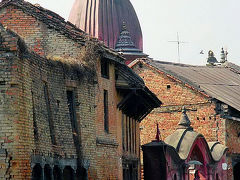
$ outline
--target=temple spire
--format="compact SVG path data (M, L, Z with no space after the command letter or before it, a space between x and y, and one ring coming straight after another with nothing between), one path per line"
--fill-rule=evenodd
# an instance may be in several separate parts
M148 56L141 51L143 50L138 49L135 45L135 44L132 39L131 33L128 30L128 28L125 21L123 21L122 24L122 29L119 35L118 40L115 46L115 50L119 52L125 57L127 61L124 63L128 64L132 61L138 58L145 57L147 57Z
M130 32L127 29L126 23L123 20L122 27L122 32L121 30L120 35L116 44L115 49L118 51L125 50L123 49L129 48L137 50L140 52L142 51L138 49L137 49L133 42L131 38Z
M138 18L133 6L129 0L104 0L106 1L98 0L93 1L91 0L75 0L74 5L73 3L72 9L69 16L69 21L75 25L89 34L95 37L104 42L104 44L114 49L116 44L118 40L119 34L122 30L122 25L123 21L125 22L131 35L132 40L137 49L143 50L142 32Z

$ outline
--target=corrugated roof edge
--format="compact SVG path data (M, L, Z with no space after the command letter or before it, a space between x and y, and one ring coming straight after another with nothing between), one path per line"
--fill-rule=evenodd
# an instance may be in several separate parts
M157 70L161 73L163 73L167 75L170 78L183 84L187 87L193 90L195 90L208 98L212 97L198 86L200 85L195 84L195 83L190 81L182 76L180 76L173 72L169 70L167 70L163 67L160 68L160 67L155 64L155 63L159 63L166 64L175 65L183 67L200 67L198 66L191 65L176 63L162 61L158 61L146 58L141 58L135 60L128 65L131 69L132 68L139 63L142 63L153 69Z
M227 61L227 63L226 61L223 65L227 68L228 68L233 72L239 74L240 74L240 66L237 65L233 63Z

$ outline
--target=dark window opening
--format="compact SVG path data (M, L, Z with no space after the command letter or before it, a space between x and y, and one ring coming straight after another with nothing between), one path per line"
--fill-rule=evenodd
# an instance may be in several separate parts
M174 178L174 180L177 180L177 175L175 173Z
M107 60L108 59L103 59L105 58L101 59L101 73L102 77L107 78L109 78L109 64Z
M74 178L78 180L83 180L88 179L87 169L86 171L86 169L82 167L78 167L76 171L76 174L75 174L77 178Z
M44 179L47 180L51 180L52 169L51 168L49 165L45 165L44 170Z
M119 74L119 72L116 68L115 70L115 80L118 80Z
M72 129L72 132L74 144L76 148L77 154L79 157L80 159L81 150L81 146L80 133L78 128L78 124L76 114L76 98L77 100L76 94L74 90L67 90L67 102L69 111L69 115Z
M54 180L58 180L61 179L62 175L61 170L58 166L54 166L53 173Z
M132 152L132 120L133 119L129 118L129 148L130 150L128 151Z
M75 101L74 92L72 91L67 91L67 101L69 110L69 114L71 122L72 127L73 135L76 135L74 136L78 135L77 125L76 116L75 105Z
M134 138L135 136L134 141L134 148L135 146L134 151L135 155L137 152L137 135L136 137L137 133L136 130L137 132L137 124L135 119L134 121Z
M124 151L125 149L125 129L124 116L126 115L122 114L122 147Z
M74 173L73 169L69 166L68 166L64 168L63 173L63 180L74 180Z
M131 124L132 119L130 117L129 120L129 151L132 152L132 122Z
M137 180L138 178L138 166L137 162L131 162L131 161L128 163L123 163L123 179L126 180Z
M32 172L32 180L41 180L42 178L42 166L41 168L40 164L36 164L33 169Z
M108 91L106 90L104 90L104 129L108 134L109 132L109 124L108 109Z
M240 112L237 110L229 106L229 112L230 116L237 117L239 118L240 116Z
M167 86L168 91L171 87L170 85L167 85Z
M240 170L240 162L239 162L235 164L233 168L233 170L234 180L239 180L240 178L240 172L239 174Z
M197 117L197 120L199 120L199 117Z
M53 119L51 110L50 101L48 88L47 83L44 83L44 93L46 105L48 117L49 126L51 139L53 145L56 145L56 141L54 127Z
M129 140L129 132L128 134L129 130L128 132L129 126L129 122L128 124L129 119L126 115L126 151L128 151L129 143L128 144Z
M205 120L205 117L203 117L203 120Z

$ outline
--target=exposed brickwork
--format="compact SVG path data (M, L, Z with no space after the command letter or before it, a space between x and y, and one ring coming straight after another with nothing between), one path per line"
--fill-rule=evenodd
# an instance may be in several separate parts
M229 168L228 173L228 179L232 179L232 155L238 156L240 152L239 139L238 135L240 126L239 122L228 119L223 115L227 113L223 111L219 102L213 100L208 96L198 91L193 89L189 86L184 84L179 80L156 69L144 63L141 65L137 64L132 67L133 70L143 78L148 88L157 95L157 96L163 103L161 108L156 109L143 120L140 125L141 133L141 144L145 144L151 142L155 138L156 132L156 123L158 122L163 140L175 130L181 116L181 110L182 106L186 107L189 118L195 131L203 134L207 141L218 141L229 148L229 152L227 160Z
M34 168L38 166L43 170L46 163L50 168L57 167L63 172L65 167L71 167L77 173L83 169L78 169L79 165L87 170L88 178L93 180L102 179L123 179L123 161L137 161L137 173L140 174L139 167L140 145L139 122L136 122L135 132L136 152L123 151L122 128L122 113L116 106L124 97L116 88L116 64L110 63L109 67L109 79L103 78L101 74L100 55L94 56L81 41L77 42L74 38L70 38L58 30L51 28L43 22L25 12L19 7L9 5L0 9L0 22L5 28L1 27L1 38L5 40L0 43L1 49L0 64L1 68L0 75L0 108L1 126L0 167L0 178L19 179L30 179ZM66 91L74 92L75 112L78 132L74 132L69 111L69 104ZM109 132L104 131L104 114L103 94L104 90L108 90ZM90 61L89 57L93 57L93 61Z
M68 38L64 35L54 29L49 29L47 25L33 17L24 12L20 9L14 6L9 6L1 10L0 17L0 22L6 27L10 29L22 37L29 48L33 51L37 53L42 56L53 59L62 59L74 61L82 59L79 58L80 54L80 48L82 45Z
M96 137L102 142L97 142L97 172L99 179L122 179L123 174L122 169L123 157L129 158L130 160L135 158L135 159L139 160L139 147L136 153L124 152L122 146L123 141L122 140L122 112L116 108L122 97L117 91L115 87L115 68L114 64L109 64L109 78L103 78L99 72L97 78L99 82L96 91L97 91L96 102L97 106L96 131ZM109 107L109 132L107 133L104 129L104 120L103 116L104 110L103 112L104 107L103 100L103 91L107 89L109 99L108 103ZM136 131L137 137L136 136L137 142L137 146L138 148L140 143L139 138L139 123L137 123ZM100 73L100 63L99 61L97 68Z

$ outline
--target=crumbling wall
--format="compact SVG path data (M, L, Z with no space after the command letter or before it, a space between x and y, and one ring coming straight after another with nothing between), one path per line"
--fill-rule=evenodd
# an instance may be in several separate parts
M61 29L58 28L62 26L56 27L60 30L55 30L54 24L48 24L47 20L45 23L38 20L34 17L15 6L11 5L5 8L1 9L0 14L0 23L2 23L4 27L6 27L10 29L19 35L23 39L30 50L42 56L46 57L50 59L61 60L71 62L81 61L81 55L80 51L82 44L73 40L62 33L61 34ZM35 11L35 9L31 10Z

